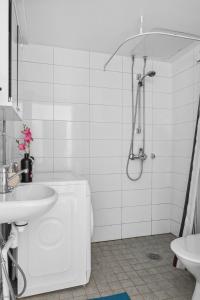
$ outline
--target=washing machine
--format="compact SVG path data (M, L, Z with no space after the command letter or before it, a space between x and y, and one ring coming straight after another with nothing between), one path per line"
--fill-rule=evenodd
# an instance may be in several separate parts
M35 176L33 182L50 186L56 190L58 196L58 200L52 209L41 217L34 220L30 221L24 231L19 233L19 240L17 254L17 261L24 271L27 279L27 289L23 297L77 286L84 285L89 281L91 270L91 238L93 230L93 216L89 186L87 180L78 177L70 173L44 173ZM17 280L18 284L18 292L20 292L23 286L23 281L19 273Z

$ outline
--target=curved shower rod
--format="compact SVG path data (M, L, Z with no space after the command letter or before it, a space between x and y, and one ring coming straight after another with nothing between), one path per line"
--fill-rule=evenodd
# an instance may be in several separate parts
M191 40L200 42L200 37L198 36L185 34L180 32L175 33L171 32L163 31L156 31L144 32L140 31L140 33L135 35L128 38L120 44L114 52L106 62L104 66L104 70L105 72L108 65L120 49L123 46L128 42L142 36L155 35L155 34L169 36L181 38Z

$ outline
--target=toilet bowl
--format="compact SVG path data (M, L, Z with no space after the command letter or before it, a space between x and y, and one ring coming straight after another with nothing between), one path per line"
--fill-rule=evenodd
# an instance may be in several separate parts
M190 235L186 237L184 237L178 238L171 242L171 248L172 250L184 265L189 272L194 276L196 280L196 284L192 299L193 300L199 300L200 298L200 234L196 234L194 235Z

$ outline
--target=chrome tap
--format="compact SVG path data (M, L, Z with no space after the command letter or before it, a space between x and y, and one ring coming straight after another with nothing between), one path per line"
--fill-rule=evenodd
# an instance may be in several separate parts
M14 187L10 187L9 184L10 181L16 177L23 173L28 173L28 169L24 169L16 172L16 173L9 177L10 170L10 166L8 165L3 165L0 169L0 193L2 194L7 193L12 191Z
M129 159L132 160L138 159L142 161L146 160L147 158L147 156L144 152L143 148L140 148L138 154L136 155L132 153L129 155Z

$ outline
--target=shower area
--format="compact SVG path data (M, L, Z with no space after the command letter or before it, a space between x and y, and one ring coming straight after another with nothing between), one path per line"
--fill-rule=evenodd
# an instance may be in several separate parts
M136 37L128 39L113 55L101 53L35 45L25 45L21 47L19 96L24 108L24 122L33 129L34 137L32 153L35 158L35 172L61 172L72 171L88 179L91 189L91 196L94 213L94 232L93 241L102 241L172 232L178 236L182 217L188 176L199 93L200 79L199 69L200 47L196 41L197 37L163 31L156 29L153 34L141 32Z
M137 41L134 46L132 44L131 65L131 105L130 144L127 158L126 169L127 178L134 183L142 178L143 174L150 172L151 176L151 227L151 234L158 233L164 233L168 230L176 235L190 234L199 232L199 224L198 220L199 212L199 180L195 180L199 175L199 171L195 164L198 164L198 157L199 145L198 138L199 107L200 103L199 88L199 46L194 47L194 42L200 42L200 37L180 32L171 31L160 29L153 30L149 32L143 32L143 17L141 17L141 25L139 34L133 35L120 44L104 65L104 72L115 56L127 44ZM170 101L168 108L171 114L166 117L160 111L159 101L163 96L157 94L160 87L159 84L155 85L153 79L160 70L156 71L150 68L146 70L148 58L150 59L152 67L162 61L164 66L168 62L171 68L170 87L167 92L170 96ZM180 153L177 155L176 147L178 143L184 143L184 138L180 137L184 134L180 128L186 123L192 127L189 135L185 139L190 146L191 151L187 155ZM170 191L168 195L168 199L169 203L165 203L166 199L166 195L162 194L162 189L165 194L165 188L159 186L159 173L165 173L166 169L170 175L164 184L169 184ZM162 137L157 138L155 132L155 126L169 126L170 138L163 133ZM177 104L176 93L184 90L189 98L194 100L187 100L181 104L179 99ZM147 155L146 146L147 139L145 132L150 129L151 133L151 141L149 144L151 151ZM134 73L135 60L138 54L141 61L140 67L141 73ZM185 179L185 187L182 186L182 196L177 200L177 195L180 191L177 185L182 183ZM151 159L150 168L147 172L145 168L146 159ZM185 67L184 60L185 56L190 58L190 64ZM155 190L161 195L157 199L158 203L155 202L154 195ZM151 90L151 98L146 91L146 81L147 79L149 91ZM152 112L152 122L146 123L146 120ZM162 220L162 216L167 216L168 213L169 223L167 224L166 220ZM148 106L152 107L151 113L145 111ZM166 108L167 104L160 103L162 108ZM159 229L153 225L157 223L161 225ZM181 168L180 160L186 164ZM167 145L162 145L162 141L167 141ZM179 77L182 77L183 84L181 83ZM122 237L123 235L123 220L122 222ZM190 88L191 96L187 93ZM122 220L126 213L124 215L122 209ZM181 59L179 56L180 52L182 52ZM161 48L157 47L160 42ZM159 189L155 188L158 183ZM151 80L148 83L148 76ZM156 110L159 110L156 117ZM182 111L184 111L185 117L183 116ZM176 136L178 132L181 136ZM150 97L152 102L149 104ZM157 157L160 161L156 162ZM185 175L181 174L184 170ZM164 77L162 73L160 77ZM179 68L176 69L177 64Z

